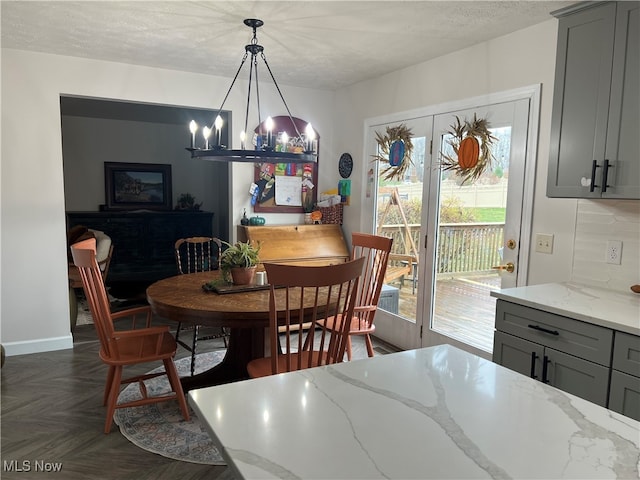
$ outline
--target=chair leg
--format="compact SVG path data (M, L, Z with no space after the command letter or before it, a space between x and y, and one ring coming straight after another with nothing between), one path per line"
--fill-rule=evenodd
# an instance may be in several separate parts
M106 416L104 433L106 434L110 433L119 393L119 388L122 377L122 367L117 365L114 369L109 395L107 403L107 416Z
M365 336L365 340L368 356L369 357L373 357L374 355L372 341L369 334L366 334Z
M347 356L348 360L351 361L352 355L352 348L351 335L348 335L347 340L346 348Z
M228 348L228 343L227 338L228 334L224 327L221 327L222 334L223 336L223 340L225 348Z
M197 343L199 331L199 327L197 324L194 328L194 332L193 337L191 353L191 376L194 376L195 372L196 353Z
M115 371L115 367L113 366L109 366L103 397L103 406L106 406L112 386L113 379Z
M185 421L189 421L190 419L189 409L186 401L186 397L182 388L178 374L172 359L166 359L163 361L165 368L166 373L173 391L176 393L177 399Z

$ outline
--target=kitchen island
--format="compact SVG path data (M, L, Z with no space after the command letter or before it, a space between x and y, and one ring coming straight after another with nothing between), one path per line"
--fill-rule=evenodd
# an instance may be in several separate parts
M483 359L448 345L426 348L191 391L190 402L221 449L230 467L239 478L320 478L324 479L377 478L527 478L548 479L571 478L638 478L640 459L640 423Z

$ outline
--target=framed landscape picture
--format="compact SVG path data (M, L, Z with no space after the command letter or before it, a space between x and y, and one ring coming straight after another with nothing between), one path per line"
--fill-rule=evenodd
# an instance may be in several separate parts
M171 165L164 164L104 162L105 182L105 201L107 210L136 210L140 209L157 210L172 210L172 190Z

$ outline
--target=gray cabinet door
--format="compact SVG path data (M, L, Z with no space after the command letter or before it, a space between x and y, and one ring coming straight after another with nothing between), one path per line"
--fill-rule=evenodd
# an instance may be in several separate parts
M494 337L493 361L498 364L522 374L538 380L542 380L542 363L544 347L538 344L498 331L496 331Z
M600 405L606 408L608 398L609 368L579 358L502 332L496 330L494 338L494 346L493 361L505 367L553 386L557 388Z
M640 377L640 337L624 332L616 331L614 345L612 363L612 368L636 377Z
M592 161L597 160L601 166L604 159L613 56L616 3L609 3L560 18L558 30L558 39L550 147L550 155L547 186L547 196L552 197L600 197L601 191L599 187L590 192L590 180L602 177L596 168L596 177L592 175Z
M615 198L640 198L640 140L638 136L640 129L640 39L639 34L640 2L619 2L617 6L616 27L609 115L605 154L604 158L610 161L611 166L608 172L608 187L602 187L602 197Z
M605 367L546 347L542 363L547 362L546 373L546 378L549 384L567 392L602 406L607 407L609 376L610 369Z
M612 370L611 385L609 401L609 409L634 419L640 421L640 378L614 370Z
M640 108L639 50L640 46L638 21L640 1L628 2L611 2L560 15L559 23L547 191L548 197L597 198L617 198L640 199L640 143L638 139Z

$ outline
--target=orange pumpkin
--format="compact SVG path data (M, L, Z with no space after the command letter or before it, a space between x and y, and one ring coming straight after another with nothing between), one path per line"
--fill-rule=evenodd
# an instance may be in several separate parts
M469 169L475 167L479 160L479 142L475 137L469 136L463 139L460 143L458 153L458 160L459 166L463 169Z

